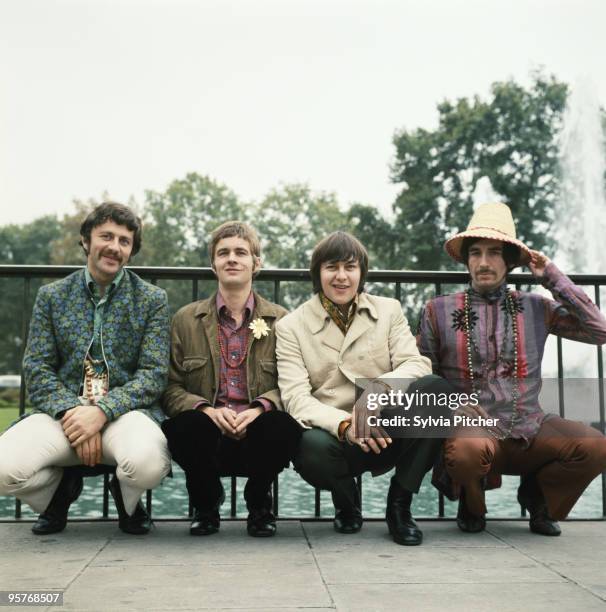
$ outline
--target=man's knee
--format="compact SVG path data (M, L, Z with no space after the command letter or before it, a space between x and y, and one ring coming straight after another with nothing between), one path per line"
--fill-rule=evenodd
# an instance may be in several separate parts
M276 444L285 445L294 449L299 445L302 433L302 428L290 414L282 411L273 410L262 414L251 423L248 428L248 434L252 437L262 439L264 444Z
M596 475L600 474L602 471L606 470L606 437L599 435L600 436L580 438L576 446L575 451L569 459L573 461L583 460L587 462L590 471Z
M487 474L490 470L494 456L494 448L492 440L488 438L476 437L461 437L448 438L444 444L444 460L446 468L451 477L460 482L470 478L475 478Z
M295 468L306 481L317 486L327 486L335 476L335 462L339 460L341 454L340 443L334 436L324 430L317 428L303 431L301 438L298 452L293 463Z
M448 394L455 391L454 387L443 377L433 374L429 374L414 380L409 386L408 391L409 393L420 392L427 393L432 392L437 394L442 393Z
M168 442L168 446L172 454L176 456L182 453L188 454L190 450L197 452L202 448L214 447L214 446L221 436L221 432L209 416L197 410L189 410L179 414L174 417L164 421L161 425L162 430Z
M132 482L136 486L143 489L154 489L168 473L170 470L170 458L166 444L140 446L139 448L130 450L126 458L121 462L119 466L125 478Z
M7 457L0 457L0 496L14 495L15 491L33 475L25 471L23 465L19 465L13 458Z

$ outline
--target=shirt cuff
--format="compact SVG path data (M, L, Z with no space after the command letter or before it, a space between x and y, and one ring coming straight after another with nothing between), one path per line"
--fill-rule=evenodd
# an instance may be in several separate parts
M260 397L252 401L250 407L252 408L259 407L263 408L264 412L268 412L275 409L273 402L272 402L266 398Z
M345 441L345 433L347 429L351 424L351 418L341 421L341 422L338 427L338 436L337 436L340 441Z
M206 400L204 399L199 401L195 404L194 405L192 409L195 410L206 407L212 406L212 404Z

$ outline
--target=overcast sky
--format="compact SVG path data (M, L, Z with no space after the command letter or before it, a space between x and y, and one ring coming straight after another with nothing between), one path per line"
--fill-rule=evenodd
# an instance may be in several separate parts
M314 190L335 191L341 203L365 202L389 209L397 189L389 183L389 165L393 155L392 139L395 129L436 126L436 103L445 98L488 94L490 83L512 77L527 85L530 71L540 66L568 83L583 75L591 77L602 105L606 100L606 2L600 0L143 0L0 0L0 224L29 221L42 214L72 212L72 198L99 198L105 190L113 199L142 201L144 189L162 190L173 180L195 170L225 183L244 199L257 199L282 182L308 182Z

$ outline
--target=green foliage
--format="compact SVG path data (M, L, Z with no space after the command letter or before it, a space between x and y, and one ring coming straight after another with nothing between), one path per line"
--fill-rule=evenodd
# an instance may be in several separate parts
M179 266L208 266L208 243L211 232L222 223L231 219L248 220L247 207L241 204L235 194L227 187L206 176L190 173L183 179L173 181L164 192L147 191L145 195L145 218L148 224L144 239L144 249L136 262L140 265Z
M441 249L446 236L465 229L473 210L472 196L477 180L486 175L495 189L511 207L516 220L518 236L532 248L553 252L547 231L558 191L558 159L557 138L566 101L567 85L537 73L529 90L511 81L493 84L489 101L461 99L455 103L445 101L438 105L439 125L434 132L420 129L411 132L402 131L395 134L396 159L392 168L392 180L403 187L394 205L398 238L397 256L403 267L419 269L440 269L454 266Z
M319 240L330 233L339 229L347 229L347 217L341 210L333 193L313 193L308 186L299 184L289 184L273 190L254 207L254 218L250 222L258 229L262 243L264 268L308 268L312 249ZM283 303L290 308L295 307L311 295L311 281L307 283L290 283L283 288Z
M8 264L21 265L49 264L50 260L53 240L61 235L61 225L55 215L48 215L22 225L8 225L0 228L0 262ZM0 317L0 373L19 373L23 347L22 331L23 333L24 317L29 316L28 308L24 308L23 301L28 290L23 280L15 278L1 278L0 283L0 307L2 315ZM29 308L31 309L33 299L41 281L35 280L29 284Z
M39 218L29 223L21 225L12 224L0 228L0 261L7 264L22 265L33 265L50 262L52 243L61 235L62 227L56 215L48 215Z
M18 408L13 406L9 407L0 406L0 434L4 432L8 427L12 423L18 418Z

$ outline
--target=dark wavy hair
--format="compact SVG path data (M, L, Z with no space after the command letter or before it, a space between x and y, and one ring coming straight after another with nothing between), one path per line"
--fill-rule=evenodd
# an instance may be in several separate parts
M368 254L365 248L359 240L349 233L342 231L337 231L332 233L323 239L315 246L311 256L310 269L314 293L319 293L321 289L320 270L322 263L328 262L349 261L357 261L360 267L360 282L358 288L358 294L363 291L369 264Z
M90 243L92 230L108 221L112 221L117 224L121 225L134 232L133 245L131 256L137 255L141 247L142 237L142 221L128 206L112 201L106 201L95 207L87 216L82 223L80 229L80 234L82 238L79 243L86 252L82 239Z
M503 240L503 259L508 269L509 273L516 267L520 265L521 252L518 246ZM479 237L468 237L463 240L461 247L461 256L465 264L468 265L469 251L473 244L484 239Z

